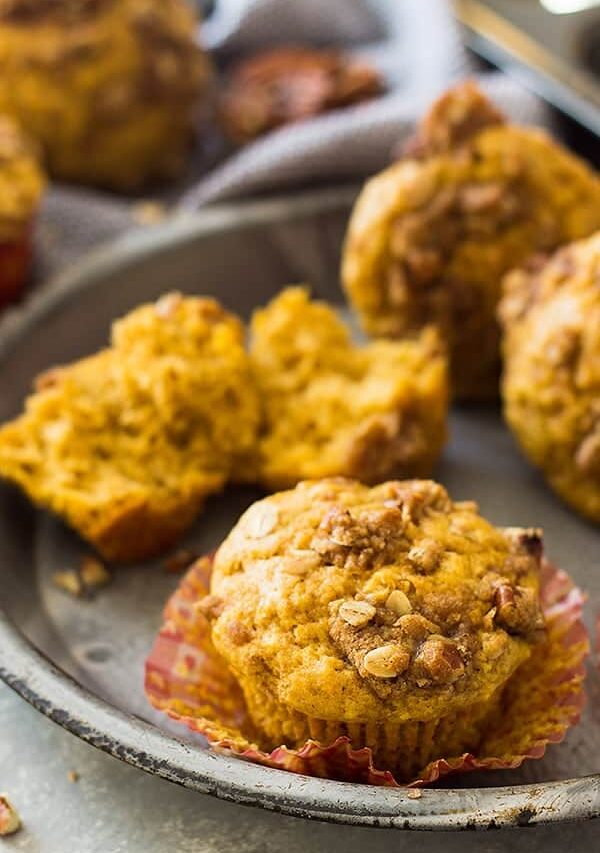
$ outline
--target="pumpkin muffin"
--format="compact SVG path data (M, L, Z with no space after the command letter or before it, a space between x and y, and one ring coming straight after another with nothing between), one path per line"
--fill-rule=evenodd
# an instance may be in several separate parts
M449 347L453 391L457 397L479 399L497 396L499 365L499 333L495 316L503 273L521 264L535 252L553 250L562 243L588 236L600 227L600 180L596 173L540 129L509 125L472 82L464 84L443 95L425 118L405 157L369 181L356 202L347 234L342 271L345 288L367 332L375 336L398 337L432 322L439 326Z
M25 282L30 267L31 251L31 228L34 216L42 195L45 181L34 150L11 119L0 115L0 309L19 294Z
M210 620L214 645L240 684L262 749L302 745L309 737L329 744L339 735L348 735L354 748L371 747L375 766L388 768L402 779L412 778L432 760L475 750L490 721L499 711L503 690L530 655L544 628L538 599L541 540L538 530L497 529L480 516L474 502L453 502L442 486L430 481L395 481L370 488L351 480L337 478L299 484L295 489L260 500L246 512L215 555L210 596L197 605Z
M210 71L207 60L195 43L196 22L186 0L5 0L0 5L0 110L15 116L42 147L51 175L69 181L127 191L137 189L151 180L169 178L181 171L190 149L198 104L205 92Z
M170 294L153 305L142 306L114 325L112 347L74 364L47 373L38 382L37 392L27 400L25 414L0 429L0 474L20 485L33 501L63 517L107 559L121 562L149 557L170 545L196 517L206 496L221 489L235 464L237 455L247 453L254 442L260 412L243 343L243 324L212 300Z
M270 489L290 487L300 480L336 475L352 476L366 482L377 482L388 476L428 476L446 440L447 392L446 359L435 331L426 330L415 339L398 342L380 341L364 346L353 345L349 330L333 309L324 302L310 300L306 289L298 287L286 289L265 308L257 311L252 319L250 355L263 409L263 422L257 450L245 478L258 480Z
M579 512L600 523L600 231L591 237L561 249L545 263L531 263L529 268L513 272L506 277L499 315L504 328L504 346L505 366L502 386L506 419L526 454L542 470L553 489Z

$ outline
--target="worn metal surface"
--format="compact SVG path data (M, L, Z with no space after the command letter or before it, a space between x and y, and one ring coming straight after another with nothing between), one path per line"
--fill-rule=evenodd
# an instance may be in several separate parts
M600 131L600 11L596 2L578 10L575 3L571 3L571 14L555 14L535 0L453 0L453 6L460 21L465 25L467 42L475 51L521 80L524 86L539 95L597 135ZM565 12L569 4L564 2Z
M595 695L584 720L560 747L551 748L545 758L512 773L475 775L453 780L454 789L424 791L421 799L409 799L405 791L366 787L298 777L214 754L147 708L142 691L142 663L158 626L162 605L176 579L147 564L118 571L114 583L91 601L72 600L51 585L51 572L77 561L85 549L58 521L35 511L13 490L3 486L0 490L0 675L32 704L83 739L138 767L204 793L291 814L338 822L401 828L458 828L518 825L581 819L600 814L600 734L597 672L590 672L590 689ZM0 332L0 421L17 412L33 375L50 364L74 358L105 343L110 320L140 302L176 287L186 292L211 293L245 314L290 281L311 280L318 295L341 302L337 273L339 251L351 195L343 192L221 209L126 239L122 245L79 265L22 313L13 316ZM453 437L437 474L457 498L478 498L484 512L499 524L543 525L546 529L548 552L590 592L589 617L600 600L600 533L571 514L544 487L539 477L521 460L496 411L472 407L453 414ZM254 496L251 491L232 490L211 503L188 537L188 544L200 551L212 547Z
M24 821L22 833L0 843L2 853L180 853L365 853L441 853L507 853L556 853L594 851L600 827L597 821L482 833L417 833L334 825L299 819L207 798L134 769L90 747L40 716L0 683L0 791L8 790ZM81 774L77 783L69 782L68 773L74 770Z

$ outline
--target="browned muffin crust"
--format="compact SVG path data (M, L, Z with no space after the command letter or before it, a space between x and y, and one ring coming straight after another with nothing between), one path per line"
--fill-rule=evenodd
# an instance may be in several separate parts
M28 24L51 20L63 23L74 22L96 14L101 10L114 4L117 0L0 0L0 20L15 24Z
M416 133L405 144L402 151L403 156L419 159L450 151L465 144L478 133L487 127L505 123L506 119L503 113L493 105L474 82L468 80L460 86L447 92L436 101L420 123Z

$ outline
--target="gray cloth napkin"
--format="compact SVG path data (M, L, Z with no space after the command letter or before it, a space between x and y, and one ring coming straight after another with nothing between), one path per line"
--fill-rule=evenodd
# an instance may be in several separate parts
M215 14L201 27L200 38L223 65L227 59L269 45L294 42L341 45L374 61L388 80L390 93L370 103L330 113L272 133L217 162L214 168L216 146L213 139L210 158L199 152L194 172L172 206L179 212L198 210L202 205L319 184L361 180L388 164L392 148L407 136L432 99L452 83L477 72L477 65L465 50L446 0L218 0ZM49 193L40 218L37 245L39 279L68 264L85 251L139 225L133 203L117 197L84 190L54 187ZM541 102L499 71L479 75L483 87L514 120L537 124L549 124L549 111ZM173 191L166 197L170 207L173 201Z

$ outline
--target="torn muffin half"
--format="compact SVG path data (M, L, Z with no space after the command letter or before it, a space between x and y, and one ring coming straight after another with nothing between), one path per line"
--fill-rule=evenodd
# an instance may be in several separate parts
M263 422L256 451L242 475L244 479L257 480L270 489L290 487L302 479L341 475L375 483L389 476L429 476L446 440L448 395L445 351L434 330L428 329L412 339L394 342L380 341L360 346L352 342L350 331L333 308L321 301L311 301L306 287L290 287L254 315L251 325L250 357L263 408Z
M212 299L168 295L151 304L141 306L114 324L111 347L71 365L57 368L38 378L36 391L27 400L24 414L0 429L0 475L18 484L33 501L63 517L108 560L122 562L145 558L164 550L188 527L200 510L205 497L222 489L239 455L247 453L254 445L259 418L258 401L243 343L243 324Z

